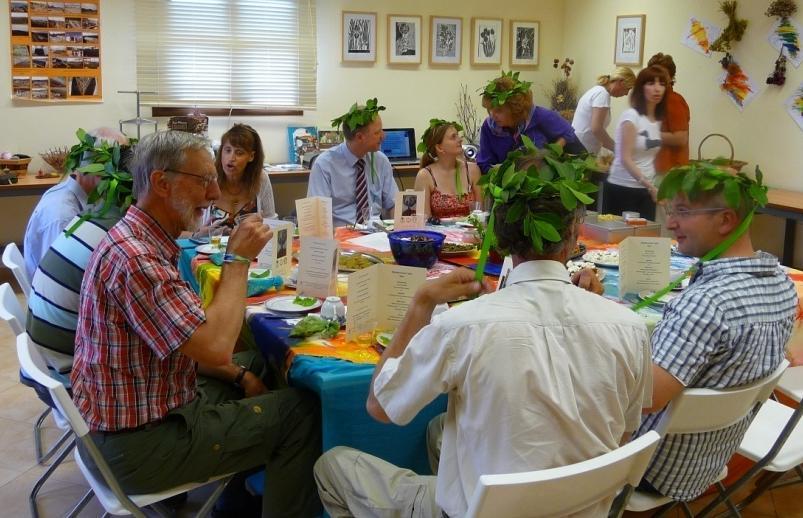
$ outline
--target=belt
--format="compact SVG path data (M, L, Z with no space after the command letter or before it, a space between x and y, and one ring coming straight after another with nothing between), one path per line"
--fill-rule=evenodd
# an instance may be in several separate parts
M142 431L149 430L161 424L161 421L154 421L132 428L127 428L118 430L108 431L104 431L100 430L91 432L92 434L104 436L117 435L117 434L130 433Z

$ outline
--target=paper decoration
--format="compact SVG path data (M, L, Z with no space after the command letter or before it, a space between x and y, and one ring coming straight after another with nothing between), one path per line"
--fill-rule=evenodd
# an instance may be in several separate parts
M402 192L398 192L395 197L394 220L394 230L422 229L426 226L425 199L425 193L422 191L407 190Z
M741 111L749 104L756 95L757 91L757 87L750 77L746 73L739 64L731 59L725 71L721 76L719 82L722 90L734 103Z
M794 119L801 131L803 131L803 83L801 83L794 94L787 99L785 103L787 112Z
M684 33L681 39L682 43L693 50L708 57L712 55L710 47L712 42L721 34L722 30L721 28L705 20L699 18L691 17Z
M650 237L628 237L619 244L619 294L620 298L629 293L640 293L644 291L657 291L669 283L670 275L670 250L671 242L670 238Z
M795 21L788 18L779 18L772 27L767 36L769 42L778 52L782 49L788 60L793 64L795 68L799 67L803 58L803 51L801 51L801 34L803 30Z

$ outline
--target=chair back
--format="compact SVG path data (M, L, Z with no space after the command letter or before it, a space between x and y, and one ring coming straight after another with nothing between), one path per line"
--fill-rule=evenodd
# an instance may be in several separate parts
M5 247L2 256L2 261L5 266L11 270L27 299L31 289L31 284L24 267L24 260L20 251L14 242L9 242Z
M690 388L684 390L672 400L656 429L661 435L706 432L726 428L738 422L756 407L761 405L771 394L778 381L789 364L788 360L783 360L773 373L750 384L732 388L722 389Z
M626 485L637 486L661 437L653 430L613 451L585 461L566 466L536 471L510 474L481 475L466 514L467 518L497 518L501 516L508 518L530 518L566 515L580 511L606 499L611 499Z
M9 283L3 283L0 287L0 319L5 320L16 337L25 332L24 324L25 320L23 311L19 304L18 300Z

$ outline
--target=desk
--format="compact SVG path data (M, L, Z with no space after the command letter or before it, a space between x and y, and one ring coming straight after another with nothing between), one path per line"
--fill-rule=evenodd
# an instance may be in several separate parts
M19 176L17 184L0 185L0 197L40 195L49 188L61 182L62 176L51 178L38 178L34 175L29 173L24 175Z
M784 241L782 255L782 264L792 266L794 259L796 225L796 221L803 220L803 192L799 192L777 189L768 189L768 203L765 207L757 209L757 212L780 217L785 219L784 235Z

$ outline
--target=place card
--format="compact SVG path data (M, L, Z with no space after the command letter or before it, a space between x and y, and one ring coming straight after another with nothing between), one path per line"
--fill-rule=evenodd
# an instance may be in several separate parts
M640 293L644 291L656 291L669 284L670 274L670 252L671 240L667 238L653 237L628 237L619 244L619 295L621 299L627 293Z
M348 280L348 306L346 322L346 339L351 341L366 333L371 333L376 329L395 330L401 322L417 289L426 281L426 269L386 264L377 264L350 274Z
M301 237L309 236L329 239L333 239L332 199L328 197L316 196L295 200L299 233Z
M263 223L270 226L273 236L258 254L257 259L258 266L271 269L271 275L276 276L276 275L288 278L292 270L292 238L294 231L294 224L288 221L272 219L264 219Z
M417 229L421 229L425 228L427 219L425 208L425 192L421 191L406 190L402 192L398 192L395 197L394 220L394 230Z
M311 297L324 298L330 295L336 294L337 269L339 254L337 241L333 239L327 239L309 236L302 236L299 258L299 268L296 291L299 295Z

